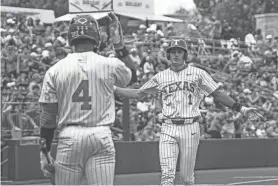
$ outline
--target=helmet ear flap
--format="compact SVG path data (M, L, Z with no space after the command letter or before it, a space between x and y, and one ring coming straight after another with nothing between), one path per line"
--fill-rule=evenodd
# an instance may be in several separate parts
M187 60L188 56L188 52L186 51L185 50L184 56L184 60Z

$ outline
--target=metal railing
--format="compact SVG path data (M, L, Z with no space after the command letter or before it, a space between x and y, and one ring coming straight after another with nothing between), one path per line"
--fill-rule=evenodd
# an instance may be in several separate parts
M220 54L228 54L231 52L229 51L238 50L249 55L249 56L254 58L259 57L261 57L263 53L256 50L257 47L261 48L265 46L261 44L251 44L247 45L245 42L238 40L232 39L234 40L224 40L206 39L202 38L174 37L170 37L172 38L165 39L162 41L168 42L172 39L178 38L180 39L184 39L186 42L188 46L189 53L195 53L199 55L200 56L216 56ZM128 48L143 46L146 50L150 49L155 52L155 51L159 51L161 42L159 40L155 45L152 41L152 37L146 37L144 40L144 37L139 39L134 38L134 36L125 36L125 44L126 44Z

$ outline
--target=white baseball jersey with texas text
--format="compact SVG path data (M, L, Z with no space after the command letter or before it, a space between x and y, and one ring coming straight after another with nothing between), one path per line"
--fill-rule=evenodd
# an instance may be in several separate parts
M199 108L200 103L204 96L208 96L209 95L218 88L217 84L211 77L208 73L201 69L192 66L188 66L187 68L177 72L172 71L170 68L158 73L142 86L141 89L147 89L158 86L159 93L161 94L162 108L162 113L165 118L189 118L199 116L201 115Z

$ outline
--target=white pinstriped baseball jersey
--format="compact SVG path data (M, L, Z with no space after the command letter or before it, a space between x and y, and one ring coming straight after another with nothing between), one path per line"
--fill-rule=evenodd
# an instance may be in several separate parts
M116 58L106 58L93 52L85 52L81 53L74 53L70 54L65 58L61 60L49 69L44 78L43 86L39 102L44 103L54 103L58 102L58 128L65 124L74 123L90 127L106 125L114 122L115 118L115 103L113 91L113 86L125 87L129 82L131 78L131 72L129 68L127 68L123 62Z
M162 108L162 113L165 118L189 118L199 116L201 115L199 108L200 103L204 95L206 96L210 94L219 87L217 84L211 77L208 73L201 69L192 66L188 66L187 68L177 72L172 71L170 68L158 73L142 86L141 89L148 89L156 86L158 90L161 94Z

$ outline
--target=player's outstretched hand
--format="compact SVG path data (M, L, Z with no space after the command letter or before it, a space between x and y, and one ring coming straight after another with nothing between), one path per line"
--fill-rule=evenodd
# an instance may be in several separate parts
M123 35L122 28L117 16L112 12L111 11L108 15L109 22L110 36L114 45L115 49L122 48L124 45L123 39Z
M248 108L249 107L244 107L244 105L241 109L241 111L240 111L243 115L245 117L253 121L256 120L263 119L263 116L260 114L259 114L257 109L252 107Z

